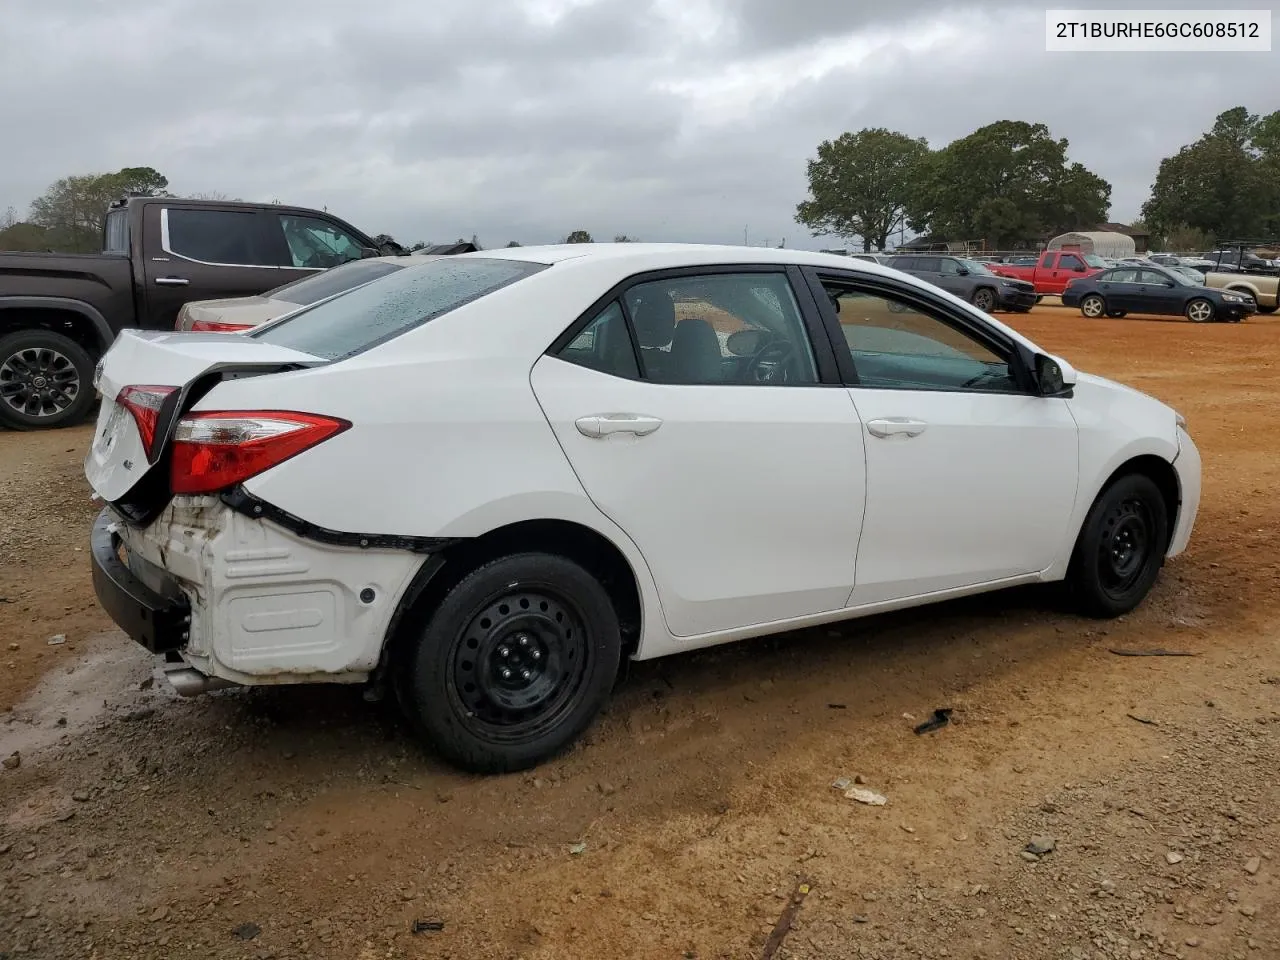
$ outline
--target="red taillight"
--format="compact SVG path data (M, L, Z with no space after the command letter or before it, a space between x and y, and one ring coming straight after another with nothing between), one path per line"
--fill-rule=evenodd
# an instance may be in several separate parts
M171 471L171 489L174 494L207 494L233 486L270 468L348 428L350 422L331 417L286 411L193 412L180 420L173 436Z
M122 388L115 401L131 413L136 423L146 454L150 457L155 435L158 416L163 401L178 388L160 385L132 385Z
M251 329L253 325L247 324L226 323L211 321L195 321L192 325L189 332L237 333L246 330Z

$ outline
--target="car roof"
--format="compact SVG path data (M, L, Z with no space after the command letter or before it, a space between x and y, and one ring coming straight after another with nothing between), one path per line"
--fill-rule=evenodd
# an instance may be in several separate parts
M822 266L879 273L883 270L876 262L838 255L793 249L686 243L648 243L626 242L565 244L503 248L456 255L460 258L508 259L549 265L576 261L617 261L620 267L628 261L636 262L638 269L660 269L664 266L715 264L788 264Z

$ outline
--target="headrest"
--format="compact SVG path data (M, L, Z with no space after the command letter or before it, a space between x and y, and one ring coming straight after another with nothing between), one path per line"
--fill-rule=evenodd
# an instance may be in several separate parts
M640 346L647 349L664 347L672 341L676 324L674 303L664 291L657 290L645 293L633 312L633 320Z

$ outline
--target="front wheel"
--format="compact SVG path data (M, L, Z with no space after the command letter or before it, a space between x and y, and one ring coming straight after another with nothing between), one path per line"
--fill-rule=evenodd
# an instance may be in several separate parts
M469 574L448 592L422 628L403 668L401 701L411 725L447 759L474 773L506 772L529 768L561 752L585 730L607 700L618 670L622 641L617 615L608 593L594 576L568 558L544 553L522 553L491 561Z
M0 338L0 425L19 430L66 427L81 422L91 409L95 396L92 384L94 362L84 348L66 336L42 329L30 329L13 332Z
M1129 474L1116 480L1099 495L1086 518L1075 547L1067 575L1069 588L1082 612L1092 617L1111 618L1130 612L1145 598L1156 580L1169 540L1169 519L1163 497L1155 483L1143 474Z
M1081 312L1085 317L1093 319L1102 317L1106 312L1106 304L1102 297L1096 294L1092 294L1083 298L1080 305Z
M973 305L984 312L989 313L994 312L997 303L995 293L989 288L983 287L975 291L972 297L972 301Z
M1198 323L1208 322L1213 320L1215 316L1215 307L1208 299L1198 298L1189 302L1185 309L1185 314L1188 320Z

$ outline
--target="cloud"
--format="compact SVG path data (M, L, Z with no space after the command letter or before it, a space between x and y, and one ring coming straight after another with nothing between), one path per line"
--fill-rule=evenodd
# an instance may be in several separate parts
M1070 154L1113 183L1113 218L1135 218L1161 159L1206 130L1217 113L1242 102L1257 113L1280 108L1280 66L1271 55L1046 54L1043 9L1008 0L887 4L858 0L650 0L477 0L459 5L406 0L360 5L332 0L58 0L7 0L0 28L0 131L0 206L24 207L58 176L148 163L168 175L174 188L326 207L369 231L438 242L476 233L484 244L554 240L581 226L601 238L622 232L648 239L740 241L816 244L793 220L795 204L805 196L804 165L818 143L845 130L884 125L940 145L999 118L1041 121L1071 142Z

